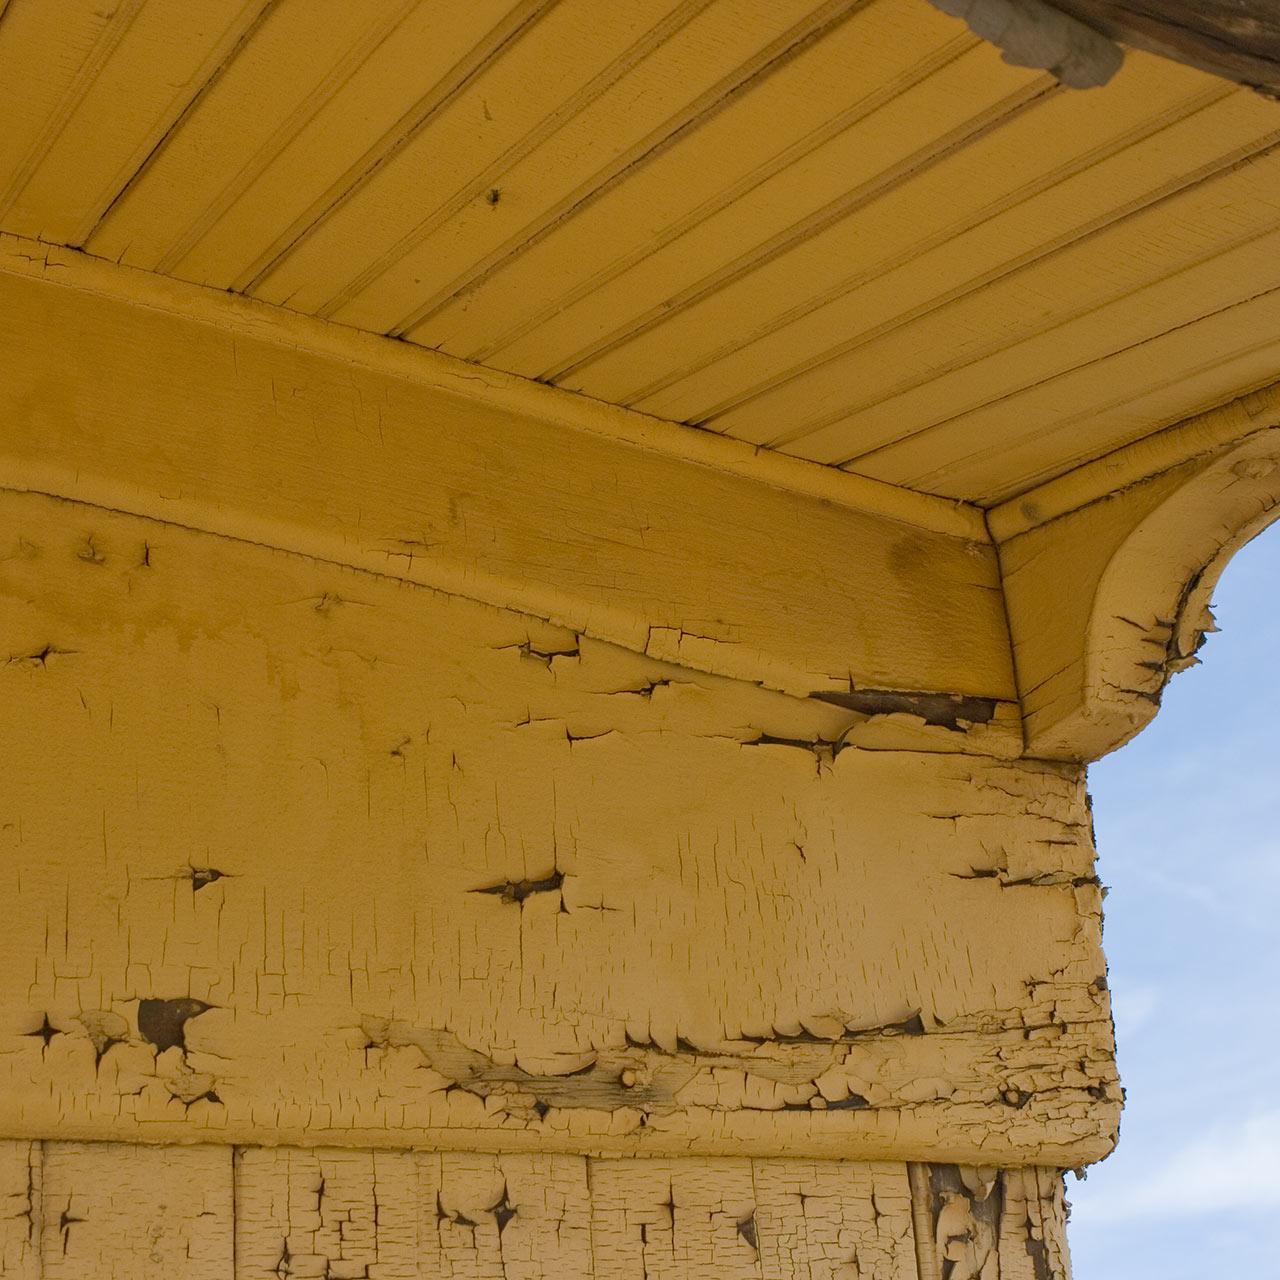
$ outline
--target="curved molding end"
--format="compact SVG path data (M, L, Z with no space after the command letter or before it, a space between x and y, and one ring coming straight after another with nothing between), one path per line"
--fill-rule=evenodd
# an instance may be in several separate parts
M1207 452L1119 489L1068 514L1015 537L1001 547L1029 755L1089 762L1121 746L1153 720L1170 677L1196 664L1206 636L1215 629L1210 600L1224 567L1238 550L1280 516L1280 425L1279 421L1230 446Z

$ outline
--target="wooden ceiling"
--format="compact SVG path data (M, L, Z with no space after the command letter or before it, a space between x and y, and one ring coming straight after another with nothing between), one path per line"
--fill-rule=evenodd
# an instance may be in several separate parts
M1185 67L1136 52L1106 89L1066 91L1045 73L1005 66L996 51L918 0L264 0L0 0L0 229L301 311L924 492L990 504L1280 374L1280 103Z

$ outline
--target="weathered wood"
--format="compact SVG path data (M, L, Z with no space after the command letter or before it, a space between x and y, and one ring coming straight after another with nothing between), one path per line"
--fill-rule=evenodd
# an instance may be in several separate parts
M585 1158L549 1155L482 1155L282 1148L239 1150L236 1157L236 1280L275 1280L280 1276L375 1276L389 1280L460 1277L529 1280L551 1277L579 1280L616 1274L592 1262L592 1199Z
M1003 59L1011 65L1049 70L1061 83L1076 89L1094 88L1108 83L1123 63L1123 50L1099 32L1043 0L929 0L939 10L964 20L974 33L1000 47Z
M1039 757L1092 760L1120 745L1151 720L1169 676L1194 663L1205 634L1214 628L1209 605L1217 579L1233 553L1280 514L1280 394L1272 387L1200 416L991 512L992 527L1002 539L1001 554L1029 751Z
M40 1245L42 1233L42 1147L38 1142L0 1140L0 1276L7 1280L40 1280Z
M1274 94L1280 94L1280 14L1272 0L1051 0L1054 7L1125 43Z
M991 1167L912 1164L909 1170L919 1280L1072 1280L1065 1234L1067 1211L1060 1172L1034 1167L1003 1170Z
M1062 1176L1058 1170L769 1159L629 1159L306 1148L155 1147L0 1142L0 1195L19 1208L0 1227L24 1252L3 1254L4 1280L178 1276L207 1280L284 1280L305 1277L360 1280L723 1280L1070 1280Z
M2 891L14 921L0 939L0 1127L12 1135L438 1146L469 1149L989 1158L1077 1165L1108 1149L1118 1107L1099 936L1099 896L1081 774L1073 767L942 752L911 721L688 672L507 612L297 556L32 494L0 502Z
M81 1280L85 1277L127 1277L131 1280L167 1280L179 1274L186 1280L231 1280L233 1273L233 1233L232 1150L224 1146L157 1147L104 1143L93 1144L53 1143L43 1145L42 1159L40 1280Z
M1117 42L1139 48L1274 95L1280 95L1280 15L1271 0L930 0L938 9L964 19L973 31L1000 48L1005 59L1015 65L1048 69L1067 86L1086 89L1106 84L1120 67L1124 53Z
M1018 752L1011 673L995 563L979 513L851 480L791 461L778 470L747 447L709 438L686 448L681 429L514 379L216 294L13 241L0 281L6 377L0 399L7 425L0 451L0 484L69 496L299 551L507 605L663 659L800 693L876 690L973 695L987 700L976 727L983 749Z
M1003 1208L1000 1238L1000 1273L1003 1280L1070 1280L1071 1271L1066 1229L1069 1207L1065 1195L1063 1175L1056 1170L1029 1167L1002 1171Z

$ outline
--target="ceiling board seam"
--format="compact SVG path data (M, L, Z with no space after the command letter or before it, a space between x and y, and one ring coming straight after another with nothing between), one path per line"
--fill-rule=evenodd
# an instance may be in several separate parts
M6 188L0 196L0 218L7 214L50 150L60 137L102 69L109 61L142 9L144 0L128 0L109 15L92 46L75 72L68 87L14 172Z
M1078 468L1086 467L1128 446L1104 446L1102 452L1081 453L1063 463L1040 467L997 490L990 490L971 501L979 510L993 510L1037 488L1059 481ZM1053 424L1052 431L1056 434L1060 426L1074 426L1083 418L1110 411L1141 400L1156 390L1192 379L1201 374L1228 366L1241 359L1271 347L1280 359L1280 340L1273 333L1256 343L1201 363L1173 382L1163 380L1154 387L1148 386L1135 395L1124 397L1071 419L1065 424ZM1187 420L1215 410L1230 402L1230 398L1240 398L1259 392L1274 384L1276 367L1280 367L1280 360L1263 375L1239 384L1230 391L1226 401L1216 394L1207 404L1204 400L1166 416L1145 430L1146 434L1138 438L1139 443L1158 433L1169 430ZM1259 297L1280 296L1280 288ZM927 492L912 488L911 492Z
M552 9L557 0L525 0L485 35L473 49L397 120L396 124L363 152L359 159L325 189L229 287L238 292L251 292L273 273L311 234L328 220L382 171L438 114Z
M686 0L614 59L605 68L529 130L483 170L347 282L313 313L327 319L398 263L418 243L429 236L468 203L496 185L503 174L536 149L610 89L710 5L714 0Z
M1252 230L1230 240L1215 241L1209 252L1175 270L1067 311L1056 313L1043 324L1020 332L1014 341L995 344L931 368L925 377L898 384L881 395L851 407L847 414L859 413L929 385L940 378L979 364L1034 339L1043 337L1078 320L1134 297L1153 287L1205 266L1218 258L1254 243L1276 235L1277 227L1273 225L1260 231ZM956 420L981 411L1053 380L1131 350L1152 339L1146 339L1110 349L1105 355L1085 360L1042 378L1037 378L957 412L921 425L904 434L834 465L843 467L888 450ZM1156 337L1215 315L1271 291L1264 290L1249 297L1203 313L1194 319L1161 331Z
M815 463L757 449L749 444L658 418L379 335L291 311L277 305L112 262L79 250L0 232L0 273L37 278L49 287L81 291L187 319L220 332L330 358L408 382L435 387L444 394L682 460L694 465L741 476L771 488L977 543L986 543L982 512L972 504L924 494Z
M216 58L211 68L207 58L200 69L204 72L194 92L162 130L140 161L132 162L122 178L118 175L106 196L98 199L69 238L69 242L76 245L84 245L118 206L120 202L144 175L227 68L260 27L280 0L251 0L241 10L239 19L224 31L222 39L214 47L211 57ZM252 12L252 16L232 41L230 49L220 53L222 43L237 27L246 12Z
M560 228L632 174L704 124L754 86L864 8L874 0L830 0L762 50L644 138L603 172L581 185L544 214L539 224L524 228L389 329L391 336L406 336L455 299L478 288L513 259Z
M1228 449L1255 435L1280 426L1280 383L1269 381L1252 390L1161 428L1073 468L1069 473L1039 483L1006 498L987 509L987 526L996 545L1110 498L1153 477Z
M637 248L560 297L527 320L502 334L484 347L469 353L467 358L482 362L489 360L563 310L578 303L640 263L653 256L710 217L721 212L791 166L809 157L814 151L906 93L974 47L977 42L967 35L956 37L878 91L856 103L774 155L739 180L699 205Z
M161 273L170 274L220 219L262 175L271 164L385 42L413 11L419 0L404 0L399 8L365 32L363 38L347 49L322 80L255 151L209 204L174 241L154 268Z
M743 254L715 272L576 353L556 367L539 374L541 380L556 381L581 370L594 361L660 326L672 317L775 260L793 248L848 217L901 184L1004 123L1007 118L1028 110L1041 100L1062 90L1050 77L1038 77L1029 84L902 161Z
M1081 370L1102 364L1165 339L1171 335L1268 298L1280 298L1280 285L1256 293L1164 330L1160 333L1117 349L1041 380L1006 397L999 397L994 403L1013 398ZM995 452L1008 450L1008 441L999 445L974 451L929 472L912 477L904 486L920 492L929 492L924 486L942 479L955 465L990 456ZM1277 335L1270 333L1259 342L1243 349L1236 349L1189 369L1183 368L1177 381L1184 381L1195 375L1232 362L1244 355L1278 344ZM1094 417L1148 394L1152 388L1147 387L1134 396L1121 397L1100 407L1095 406L1075 417L1052 424L1052 433L1057 434L1085 417ZM1088 463L1101 456L1095 453L1079 455L1054 465L1060 473ZM859 461L892 449L894 443L869 452ZM1032 485L1049 478L1042 474L1028 478ZM1166 379L1159 385L1167 385Z
M1078 468L1088 466L1116 450L1112 449L1103 452L1081 453L1064 463L1041 467L999 490L988 492L973 502L979 509L990 510L1032 489L1055 482ZM1137 394L1110 402L1100 410L1106 412L1140 400L1156 389L1191 379L1201 374L1230 365L1239 359L1270 348L1280 356L1280 339L1271 334L1247 347L1201 363L1171 384L1163 380L1154 387L1148 386ZM1274 384L1276 364L1264 375L1232 388L1229 397L1238 398L1256 393ZM1188 410L1184 408L1151 427L1138 441L1146 440L1151 434L1168 430L1188 419ZM1190 417L1197 417L1231 402L1216 395L1209 404L1202 402L1190 408ZM1074 425L1084 417L1092 417L1099 410L1093 410L1086 414L1078 415L1066 424L1054 424L1052 429L1056 435L1060 425ZM1280 288L1258 297L1280 297Z
M1177 111L1171 110L1128 131L1102 146L989 204L964 221L952 225L861 272L834 285L762 324L744 339L731 340L706 357L622 397L623 403L636 404L762 339L771 336L822 307L867 286L992 219L1014 209L1134 145L1143 142L1232 95L1234 88L1214 88L1186 100ZM698 412L690 420L698 425L709 426L716 418L823 365L855 348L861 336L816 354Z
M1256 160L1280 145L1280 132L1274 132L1189 174L1164 184L1145 196L1031 250L961 285L834 348L828 356L804 371L809 372L971 295L996 282L1042 262L1132 218L1140 216L1202 183L1225 175ZM849 406L842 407L795 427L789 433L769 439L765 447L775 448L796 443L848 416ZM864 455L858 454L830 465L846 466ZM696 423L713 430L712 419Z

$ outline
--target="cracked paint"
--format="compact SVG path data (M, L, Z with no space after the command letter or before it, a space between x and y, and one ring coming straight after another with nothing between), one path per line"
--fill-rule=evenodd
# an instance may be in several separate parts
M103 512L93 522L94 561L65 502L11 495L4 502L0 544L39 550L3 560L4 652L75 651L75 660L5 665L4 742L16 748L3 775L2 887L16 923L0 941L0 1121L12 1131L89 1139L441 1146L696 1157L777 1152L879 1159L904 1151L1075 1167L1108 1149L1119 1105L1099 938L1101 901L1080 769L968 752L864 745L858 734L883 716L668 664L517 614L292 556ZM37 739L61 744L57 773L20 745ZM298 603L358 599L359 608L297 609ZM920 728L970 747L967 735L936 724ZM83 803L62 803L71 776Z

